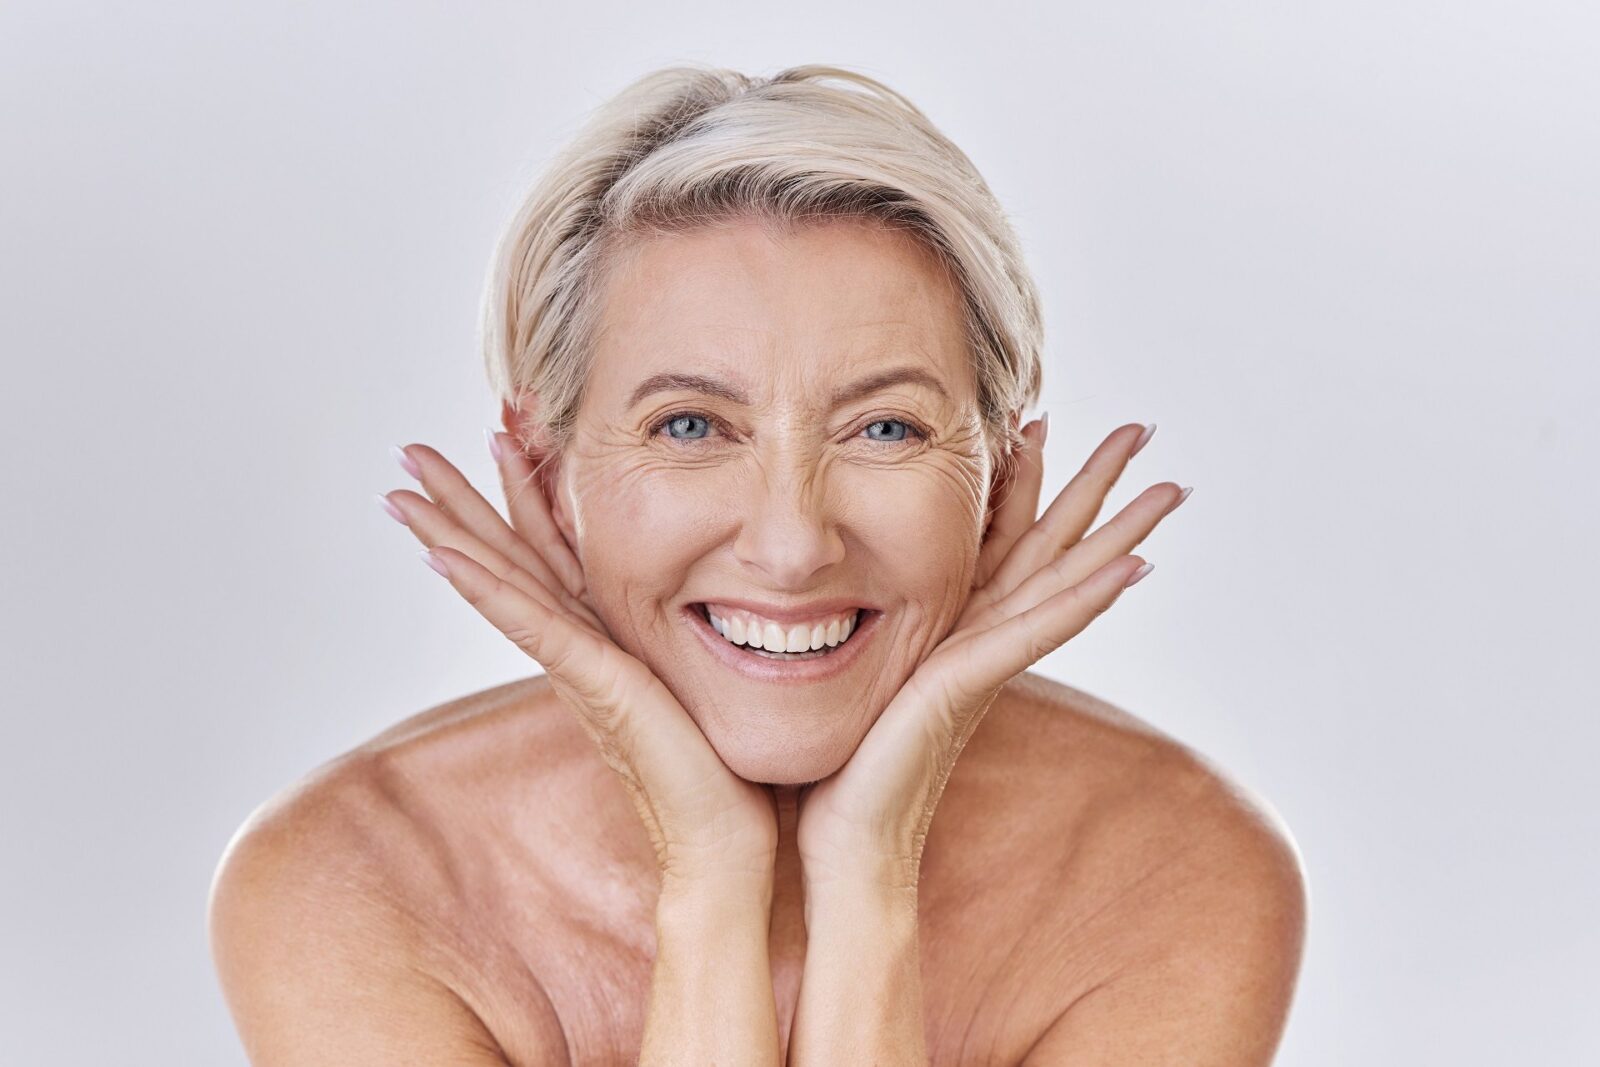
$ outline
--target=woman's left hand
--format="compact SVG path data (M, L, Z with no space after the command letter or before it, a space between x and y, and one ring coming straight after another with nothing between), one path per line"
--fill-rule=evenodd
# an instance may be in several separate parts
M841 883L850 891L868 888L915 893L927 828L946 781L961 750L1005 683L1084 629L1116 600L1146 562L1129 554L1188 494L1173 482L1152 486L1087 538L1083 536L1138 446L1144 427L1134 423L1114 431L1035 522L1042 477L1043 424L1037 420L1025 430L1018 470L1004 502L998 507L978 561L973 592L949 634L919 666L882 713L845 766L826 779L800 790L797 841L808 892Z

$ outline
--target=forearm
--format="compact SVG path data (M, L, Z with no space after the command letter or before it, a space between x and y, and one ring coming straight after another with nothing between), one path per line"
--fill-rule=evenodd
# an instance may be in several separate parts
M772 891L771 879L737 883L696 884L671 882L664 884L656 913L657 947L640 1060L641 1067L665 1064L777 1066L781 1061L768 946Z
M796 1014L789 1041L789 1067L821 1067L835 1064L926 1065L916 895L914 890L865 889L849 893L836 887L825 891L807 891L807 949Z

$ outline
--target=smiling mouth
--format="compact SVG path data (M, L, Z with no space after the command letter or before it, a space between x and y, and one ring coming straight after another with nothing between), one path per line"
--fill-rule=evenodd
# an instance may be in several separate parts
M739 633L730 634L731 625L727 621L720 622L713 619L704 603L695 603L693 609L709 627L733 648L749 656L782 661L794 661L823 658L843 647L857 632L869 613L868 609L860 608L848 614L848 623L840 628L836 643L826 644L827 633L818 634L812 645L822 642L820 647L794 652L772 650L762 646L762 642L782 644L787 640L787 634L777 634L769 630L765 638L752 631L744 640L733 640Z

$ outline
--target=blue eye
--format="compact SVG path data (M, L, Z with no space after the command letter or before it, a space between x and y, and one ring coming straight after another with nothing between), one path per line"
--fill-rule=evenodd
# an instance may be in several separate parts
M672 417L663 424L667 429L670 437L680 440L693 440L700 439L708 435L710 427L709 420L702 416L693 414L681 414ZM701 432L693 432L698 424ZM675 431L684 431L681 435Z
M679 412L662 419L655 424L653 432L658 434L665 428L669 439L686 442L707 440L710 436L714 424L709 416L693 412ZM876 419L864 428L869 439L884 443L900 443L912 438L921 439L926 436L924 431L904 419Z
M904 440L908 432L912 432L909 424L901 420L891 419L885 419L873 422L866 427L869 437L874 440L894 442ZM897 435L887 436L875 436L870 432L877 427L899 427L901 432Z

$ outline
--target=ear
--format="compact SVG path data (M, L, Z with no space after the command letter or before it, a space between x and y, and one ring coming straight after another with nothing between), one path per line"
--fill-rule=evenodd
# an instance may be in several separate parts
M576 554L576 535L560 480L562 465L560 454L551 447L543 426L538 419L538 402L536 392L519 393L515 403L507 400L502 402L502 422L505 429L517 442L522 454L535 469L531 481L544 498L547 509L569 548Z
M994 516L1011 491L1019 466L1017 449L1011 449L997 455L994 469L991 473L990 484L985 516L983 542L987 542ZM1011 421L1013 430L1020 429L1022 412L1018 409L1013 411Z

